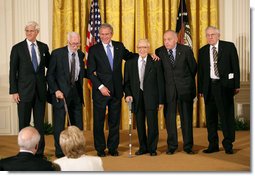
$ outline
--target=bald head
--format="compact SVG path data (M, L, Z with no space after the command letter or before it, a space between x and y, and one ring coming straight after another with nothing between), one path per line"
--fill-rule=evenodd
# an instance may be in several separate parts
M167 49L171 49L175 48L176 45L178 41L178 37L176 32L172 30L167 30L166 32L165 30L164 37L164 45L166 48Z
M36 129L32 127L25 127L19 132L18 139L18 144L21 150L28 150L34 152L32 153L36 153L38 145L40 139L40 135Z

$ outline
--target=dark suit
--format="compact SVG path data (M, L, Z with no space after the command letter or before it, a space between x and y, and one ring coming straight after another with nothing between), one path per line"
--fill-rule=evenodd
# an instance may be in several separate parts
M75 83L75 85L71 85L70 72L69 65L68 46L53 50L52 53L48 71L47 72L47 78L49 86L50 97L50 101L53 106L53 116L54 114L53 122L54 132L55 146L56 150L55 153L57 157L64 155L59 144L59 137L60 133L64 130L65 124L65 116L66 114L64 106L64 100L58 100L55 95L55 91L59 90L63 93L67 104L69 116L71 124L76 126L83 130L82 103L83 105L83 78L86 77L86 72L84 68L84 61L83 61L85 54L80 50L78 50L78 53L80 68L78 79Z
M195 77L197 69L197 65L192 51L188 46L177 44L176 49L176 53L175 62L173 66L171 63L166 49L164 45L156 50L156 55L160 57L162 62L163 66L165 81L166 103L164 109L166 127L168 135L167 142L168 146L168 150L176 150L178 146L178 139L176 122L176 118L177 106L180 115L182 132L184 144L183 145L184 150L192 149L193 145L193 127L192 123L193 105L193 100L196 96L196 92Z
M25 152L21 152L14 156L0 160L0 170L3 171L54 171L54 167L52 163L51 162L44 159L35 157L32 153Z
M48 67L48 64L50 56L48 46L42 42L36 41L40 54L40 62L36 71L34 70L29 51L27 41L25 40L13 46L10 57L10 69L9 78L10 88L9 93L12 94L18 93L21 101L17 104L18 108L19 126L20 130L25 127L30 125L31 115L31 110L33 110L34 125L41 135L41 139L39 144L39 148L37 154L43 155L45 145L44 138L44 121L46 98L47 92L45 72L45 67Z
M133 96L133 101L134 113L136 116L137 128L140 147L140 151L149 151L150 153L155 152L157 148L158 138L158 110L159 104L163 104L164 98L164 78L161 66L161 62L153 61L150 55L148 55L147 58L144 77L143 88L143 92L140 88L138 60L138 56L135 57L135 59L130 60L125 63L124 82L125 92L125 96ZM148 141L146 135L145 116L147 116L148 134Z
M110 152L114 152L118 148L119 142L119 127L120 121L121 103L121 99L123 96L122 63L122 58L126 59L132 56L132 55L124 46L121 42L112 41L112 43L114 50L113 70L112 70L102 43L99 43L93 46L89 49L88 62L88 77L92 82L93 112L94 116L93 121L93 125L94 141L95 149L99 152L103 152L106 148L106 143L104 133L104 123L106 108L108 105L108 118L109 134L107 142L107 146ZM103 96L98 87L102 84L110 90L110 97Z
M233 43L224 41L219 41L218 50L218 60L217 64L220 78L219 81L212 81L210 75L210 50L209 52L210 45L208 44L204 46L199 50L198 61L198 93L203 94L205 103L206 115L206 124L208 132L208 136L209 146L213 148L219 146L219 141L217 132L218 124L218 114L219 114L222 126L224 138L222 143L224 148L227 150L232 149L235 138L235 129L234 106L234 102L233 98L234 94L234 89L240 88L240 73L238 57L237 51Z

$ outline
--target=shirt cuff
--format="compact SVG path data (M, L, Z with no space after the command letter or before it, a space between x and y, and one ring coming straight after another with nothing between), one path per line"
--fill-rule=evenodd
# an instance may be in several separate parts
M103 85L102 83L98 88L99 90L105 86Z

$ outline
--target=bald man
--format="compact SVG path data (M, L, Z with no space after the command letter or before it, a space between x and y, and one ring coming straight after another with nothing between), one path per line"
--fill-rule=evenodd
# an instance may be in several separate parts
M162 46L155 51L156 55L159 56L162 61L163 69L165 80L166 103L164 107L164 111L166 127L168 136L167 140L168 148L166 152L169 155L174 154L178 147L178 140L176 120L177 108L180 115L182 135L183 135L183 147L184 151L188 154L194 154L192 149L193 145L193 128L192 124L193 104L193 100L196 96L196 90L195 77L197 70L197 64L194 57L192 50L187 46L181 44L177 44L178 39L176 32L171 30L167 30L164 34L164 46Z
M18 139L18 144L20 148L20 149L19 153L15 156L14 156L0 160L0 170L3 171L54 171L55 167L51 162L41 158L35 157L35 155L38 149L39 139L40 141L40 135L36 129L32 127L25 127L19 132Z

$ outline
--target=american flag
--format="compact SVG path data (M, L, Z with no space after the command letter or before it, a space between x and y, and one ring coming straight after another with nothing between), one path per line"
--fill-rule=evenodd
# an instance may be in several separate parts
M99 42L100 42L99 33L99 28L101 24L101 19L99 7L98 2L98 0L92 0L91 5L89 18L88 27L86 43L86 51L85 55L86 61L87 64L88 54L89 48L93 45ZM89 88L91 88L91 83L89 80L88 83Z
M192 49L192 45L191 32L189 22L187 9L186 6L185 0L180 0L180 3L177 16L177 20L176 31L178 34L178 42L185 45L190 46Z

